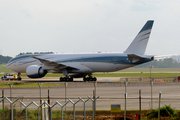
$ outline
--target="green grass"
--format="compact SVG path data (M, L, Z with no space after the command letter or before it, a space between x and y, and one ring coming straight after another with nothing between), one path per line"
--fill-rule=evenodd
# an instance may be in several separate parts
M100 77L150 77L150 73L94 73L93 76ZM180 73L151 73L151 77L176 77L180 76Z
M63 77L65 75L61 74L59 74L55 73L57 74L49 73L45 76L48 77ZM21 77L27 77L27 76L24 72L23 74L22 72ZM3 76L5 74L0 74L0 76ZM12 73L11 71L10 73Z
M21 110L19 110L13 109L14 119L14 120L25 119L25 109ZM28 120L37 120L38 118L38 110L33 110L27 109L27 116ZM52 118L55 119L60 119L62 116L60 111L58 110L54 110L56 111L52 111ZM10 118L10 113L9 115L10 111L10 110L6 108L4 109L5 115L5 120L9 120ZM4 110L0 109L0 120L4 119L2 117L3 111ZM63 112L63 117L68 117L68 115L64 113ZM40 119L41 117L41 112L40 114Z
M179 116L179 111L172 109L170 105L166 105L160 108L160 116L163 117L167 117L165 118L169 117L169 119L178 119L180 115ZM158 109L154 109L156 110L153 110L147 113L147 118L158 118Z
M0 73L3 72L7 73L11 73L12 71L8 69L7 69L5 64L0 64Z
M168 106L166 105L160 108L160 113L161 119L166 120L179 120L180 118L180 114L178 110L175 110L170 107L172 106ZM108 117L106 116L111 116L110 118L114 118L121 119L123 118L123 111L120 113L112 114L109 110L97 110L96 117L99 118L105 119ZM142 120L157 120L158 116L158 109L153 109L155 110L142 110ZM13 109L13 112L14 120L25 119L25 109L21 110ZM36 110L27 109L27 116L28 120L37 120L38 118L38 112L37 108ZM61 119L61 111L59 110L53 110L52 113L52 119L57 120L57 119ZM63 117L67 120L67 119L71 119L73 118L72 111L67 110L66 113L64 110ZM5 115L4 118L5 120L9 120L10 118L10 110L6 108L4 110ZM135 120L137 112L139 112L139 110L127 110L129 111L129 115L133 115L135 117L133 117ZM0 120L4 119L2 118L3 114L3 110L1 108L0 111ZM91 114L87 115L86 114L86 119L92 117L92 113L90 110ZM83 114L79 115L76 115L76 119L80 119L79 116L82 116L81 119L83 118ZM83 113L83 110L79 111ZM41 112L40 114L40 120L41 118ZM105 114L104 115L104 111L107 113ZM114 115L116 116L113 117L113 115ZM131 118L132 120L132 117L128 117ZM78 112L77 109L76 112ZM87 110L86 112L88 112Z
M13 88L26 87L39 87L38 83L29 83L15 82L7 82L5 83L0 83L0 87L3 88L9 87L10 84L13 84L12 88L13 86ZM47 84L42 84L42 87L49 87L54 86L65 85L63 83L57 84L49 84L45 83Z

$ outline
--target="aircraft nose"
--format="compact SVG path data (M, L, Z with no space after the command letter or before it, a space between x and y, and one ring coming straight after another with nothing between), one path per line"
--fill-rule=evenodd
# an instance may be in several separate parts
M6 65L6 67L8 70L10 66L9 61Z

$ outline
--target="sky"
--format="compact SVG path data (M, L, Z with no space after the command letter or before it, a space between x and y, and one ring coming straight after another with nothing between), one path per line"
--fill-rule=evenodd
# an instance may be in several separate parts
M0 0L0 54L13 57L22 52L43 52L66 53L79 53L90 52L94 53L99 51L104 52L124 52L129 45L146 22L148 20L154 20L154 24L146 51L146 54L157 55L180 54L180 29L180 0Z

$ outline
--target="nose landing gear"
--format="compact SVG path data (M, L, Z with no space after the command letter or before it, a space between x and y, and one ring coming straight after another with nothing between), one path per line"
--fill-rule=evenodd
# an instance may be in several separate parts
M23 79L20 77L21 73L18 73L18 77L17 80L20 81Z

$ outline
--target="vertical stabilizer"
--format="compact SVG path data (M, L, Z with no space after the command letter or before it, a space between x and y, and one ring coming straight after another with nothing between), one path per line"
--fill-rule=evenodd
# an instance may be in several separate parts
M133 54L142 54L142 56L145 52L146 48L150 35L152 27L154 22L153 20L148 20L150 21L147 21L143 28L142 28L138 34L129 46L124 53Z

